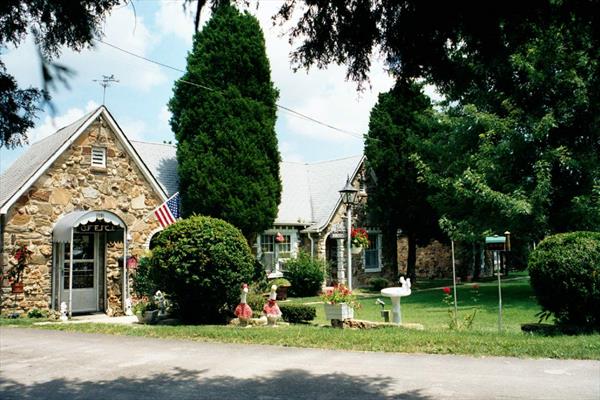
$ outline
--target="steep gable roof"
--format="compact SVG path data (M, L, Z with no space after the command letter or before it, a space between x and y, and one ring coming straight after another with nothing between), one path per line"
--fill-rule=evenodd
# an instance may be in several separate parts
M29 149L20 156L0 177L0 209L16 193L20 191L26 186L28 182L43 165L56 154L60 147L94 114L99 110L95 110L86 114L73 123L60 129L55 133L39 141L32 144Z
M0 214L5 214L18 198L33 185L33 184L72 143L84 132L91 123L101 116L105 119L136 163L144 175L161 198L166 199L166 192L157 181L144 162L139 156L110 113L105 106L101 106L95 110L88 113L73 123L60 129L55 133L31 145L0 177Z

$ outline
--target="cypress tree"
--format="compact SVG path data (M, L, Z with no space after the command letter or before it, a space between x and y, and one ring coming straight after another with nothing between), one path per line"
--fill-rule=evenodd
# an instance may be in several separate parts
M279 169L280 158L275 130L277 90L270 78L270 66L266 54L264 37L257 19L246 12L242 13L232 6L225 4L217 7L207 25L195 35L192 50L187 57L187 70L183 78L175 83L174 94L168 105L172 113L171 126L178 142L177 155L183 216L188 216L196 213L221 218L238 227L250 242L258 234L271 226L276 216L281 192Z

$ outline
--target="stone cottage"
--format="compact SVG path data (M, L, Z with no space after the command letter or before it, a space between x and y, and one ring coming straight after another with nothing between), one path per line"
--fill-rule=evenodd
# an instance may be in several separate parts
M152 212L178 190L176 149L173 145L130 141L107 109L103 106L33 145L0 176L0 257L3 275L15 264L14 251L21 245L26 245L33 253L23 276L24 291L14 290L7 278L2 281L0 304L2 313L23 312L33 308L59 310L62 302L68 305L73 313L104 312L109 315L121 315L127 311L131 291L130 270L135 267L132 256L141 256L149 247L152 236L162 230ZM286 261L297 256L300 250L329 261L332 270L329 279L343 282L347 279L346 232L345 223L346 207L342 204L339 190L343 188L347 179L359 190L359 203L364 205L366 198L364 183L364 156L353 157L315 163L282 162L280 170L283 187L281 202L273 227L259 236L254 246L255 254L271 276L281 276ZM352 258L353 286L365 285L371 277L380 276L385 262L382 258L382 233L375 227L364 226L370 235L370 246ZM450 268L447 247L434 243L434 252L421 248L419 276L427 276L434 270L442 274ZM406 257L400 236L398 258L400 269Z
M23 293L15 292L7 280L2 281L1 313L22 312L33 308L58 310L62 302L70 305L69 312L105 312L109 315L122 315L126 310L129 293L128 256L141 254L150 237L159 227L151 212L169 197L170 189L165 183L171 182L172 177L165 177L160 183L151 167L125 135L107 109L102 106L46 138L34 144L0 176L0 248L3 274L15 264L13 252L20 245L26 245L33 253L23 276Z

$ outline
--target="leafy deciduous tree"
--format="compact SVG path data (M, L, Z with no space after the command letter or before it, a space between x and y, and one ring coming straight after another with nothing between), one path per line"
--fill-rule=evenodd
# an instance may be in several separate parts
M368 185L368 209L370 217L388 233L387 245L396 250L396 232L400 227L408 238L408 249L407 272L412 281L416 279L415 268L417 242L427 242L440 234L436 214L427 201L428 188L426 184L418 181L418 172L414 163L409 156L416 151L415 144L429 136L435 128L435 116L429 98L421 92L421 85L409 81L399 80L391 91L379 95L378 102L371 111L369 131L365 138L365 153L367 160L367 166L375 175L376 181Z

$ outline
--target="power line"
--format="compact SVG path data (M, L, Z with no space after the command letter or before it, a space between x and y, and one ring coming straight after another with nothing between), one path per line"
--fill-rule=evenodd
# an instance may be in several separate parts
M363 139L363 135L359 133L343 129L321 121L282 105L276 103L275 105L280 109L286 111L292 115L312 122L358 139ZM99 42L114 49L147 62L185 74L186 71L158 61L146 57L135 53L110 43L104 41L100 39L95 39ZM177 81L213 92L221 92L219 90L194 82L180 78Z

